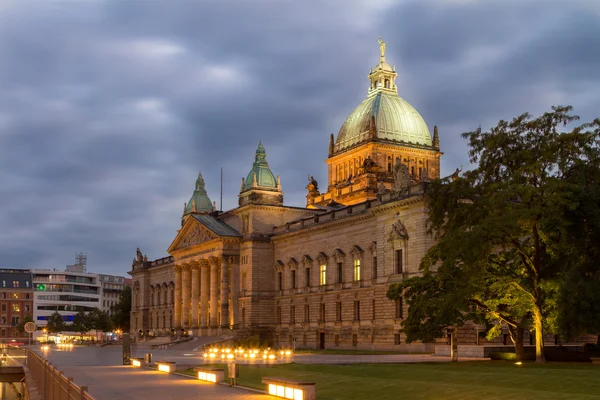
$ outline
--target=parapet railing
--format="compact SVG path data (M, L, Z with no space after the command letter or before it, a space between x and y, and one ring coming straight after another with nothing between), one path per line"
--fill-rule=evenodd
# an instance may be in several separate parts
M27 352L26 365L29 371L27 379L31 378L34 382L28 383L30 398L35 399L33 392L31 383L34 384L42 400L95 400L92 396L87 393L87 386L79 386L74 383L72 377L66 377L62 371L60 371L49 362L35 352L28 350Z

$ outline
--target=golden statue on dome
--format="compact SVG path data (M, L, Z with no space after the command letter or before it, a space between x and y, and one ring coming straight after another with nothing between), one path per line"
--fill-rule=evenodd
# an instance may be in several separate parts
M383 59L385 55L386 45L385 41L382 40L380 36L379 35L378 40L380 47L381 56Z

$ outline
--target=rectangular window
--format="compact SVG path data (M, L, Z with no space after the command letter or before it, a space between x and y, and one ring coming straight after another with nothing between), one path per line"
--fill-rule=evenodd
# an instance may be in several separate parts
M338 321L342 321L342 304L341 302L337 302L336 305L336 320Z
M325 303L321 303L320 306L320 321L324 322L325 320Z
M305 279L306 287L310 287L311 285L311 281L310 268L306 268L305 271Z
M372 259L372 278L377 278L377 258L375 255Z
M21 319L17 316L13 316L12 319L12 326L17 326L19 324L20 320Z
M354 302L354 319L355 321L359 321L360 319L360 301L356 300Z
M360 281L361 279L360 263L360 259L355 259L354 262L354 281Z
M20 306L17 304L13 304L12 307L13 308L13 312L20 312Z
M13 299L19 299L19 293L13 293L12 295Z
M353 347L357 347L358 342L358 338L357 334L353 334L352 337L352 345Z
M340 336L339 334L335 334L334 339L335 345L338 346L340 345Z
M343 281L343 264L342 262L338 262L337 264L338 274L338 283L342 283Z
M2 325L6 324L6 318L7 317L3 316L1 318L1 323Z
M326 285L326 265L321 265L320 268L320 285Z
M4 312L6 312L7 311L7 307L6 303L2 303L1 307L1 311Z
M6 331L5 329L1 329L0 335L3 337L7 336L6 335Z
M25 306L25 312L28 312L26 313L30 312L30 306L31 305L27 304Z
M292 270L291 273L291 280L292 288L295 289L296 287L296 270Z
M278 282L279 290L283 290L282 280L283 276L282 277L282 272L278 272Z
M401 274L403 271L403 252L401 249L395 251L396 272L397 274Z
M303 342L303 345L306 346L307 344L307 335L305 334L303 334L303 340L302 338Z
M18 288L20 287L20 282L18 281L13 281L13 287Z
M308 323L310 320L310 307L307 303L304 308L305 308L304 313L304 322Z
M2 299L6 299L7 297L7 296L6 292L2 292Z
M25 294L25 299L30 299L30 294L28 293Z
M403 302L401 297L400 299L396 300L395 305L395 318L399 318L397 319L403 318Z
M295 324L295 306L291 306L290 309L290 322L291 324Z
M277 307L277 323L280 324L281 324L281 307ZM242 309L243 311L245 310L243 309Z
M372 301L372 319L375 320L376 318L376 301L374 298Z
M394 344L397 345L401 344L400 341L400 334L394 334Z

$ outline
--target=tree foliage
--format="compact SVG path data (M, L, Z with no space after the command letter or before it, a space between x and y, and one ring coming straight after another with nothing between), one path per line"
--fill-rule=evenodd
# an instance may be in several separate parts
M127 286L120 294L118 303L113 307L113 313L111 318L114 326L126 332L130 331L130 318L132 299L132 295L131 288Z
M412 340L440 337L444 326L462 324L466 318L481 316L491 322L506 324L515 338L531 325L536 334L536 359L544 362L543 332L545 328L555 328L560 324L558 314L566 308L557 301L561 294L581 278L581 272L575 272L574 263L593 272L594 266L587 262L573 263L569 255L587 250L577 243L573 231L577 219L585 219L590 210L583 210L581 182L574 178L584 165L597 162L600 119L574 127L570 132L559 132L561 127L574 123L579 118L570 114L572 107L553 107L552 111L535 118L526 113L509 122L501 121L487 133L479 130L462 134L468 140L470 161L478 166L454 180L434 180L428 189L429 231L438 240L421 262L424 276L391 286L389 296L394 299L403 294L409 302L409 315L404 324L408 340L411 330L418 329ZM598 200L588 206L597 212ZM569 274L573 274L571 284L565 283ZM588 252L583 258L590 261L593 257ZM430 327L414 328L420 322Z
M57 333L63 331L65 327L65 324L61 315L58 311L53 312L48 318L46 327L48 331L48 333Z
M83 336L87 332L92 329L91 322L90 318L89 318L87 313L82 309L74 316L72 327L73 330Z
M27 322L35 322L30 314L27 314L23 319L17 326L16 328L19 333L21 333L25 332L25 328L24 327Z

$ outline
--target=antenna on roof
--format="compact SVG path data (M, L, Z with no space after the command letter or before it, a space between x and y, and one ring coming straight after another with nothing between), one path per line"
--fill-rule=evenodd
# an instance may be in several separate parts
M88 272L86 271L87 267L87 254L83 252L81 252L76 254L76 259L77 265L82 267L83 272Z
M223 167L221 167L220 180L220 210L222 213L223 209L222 206L223 188Z

